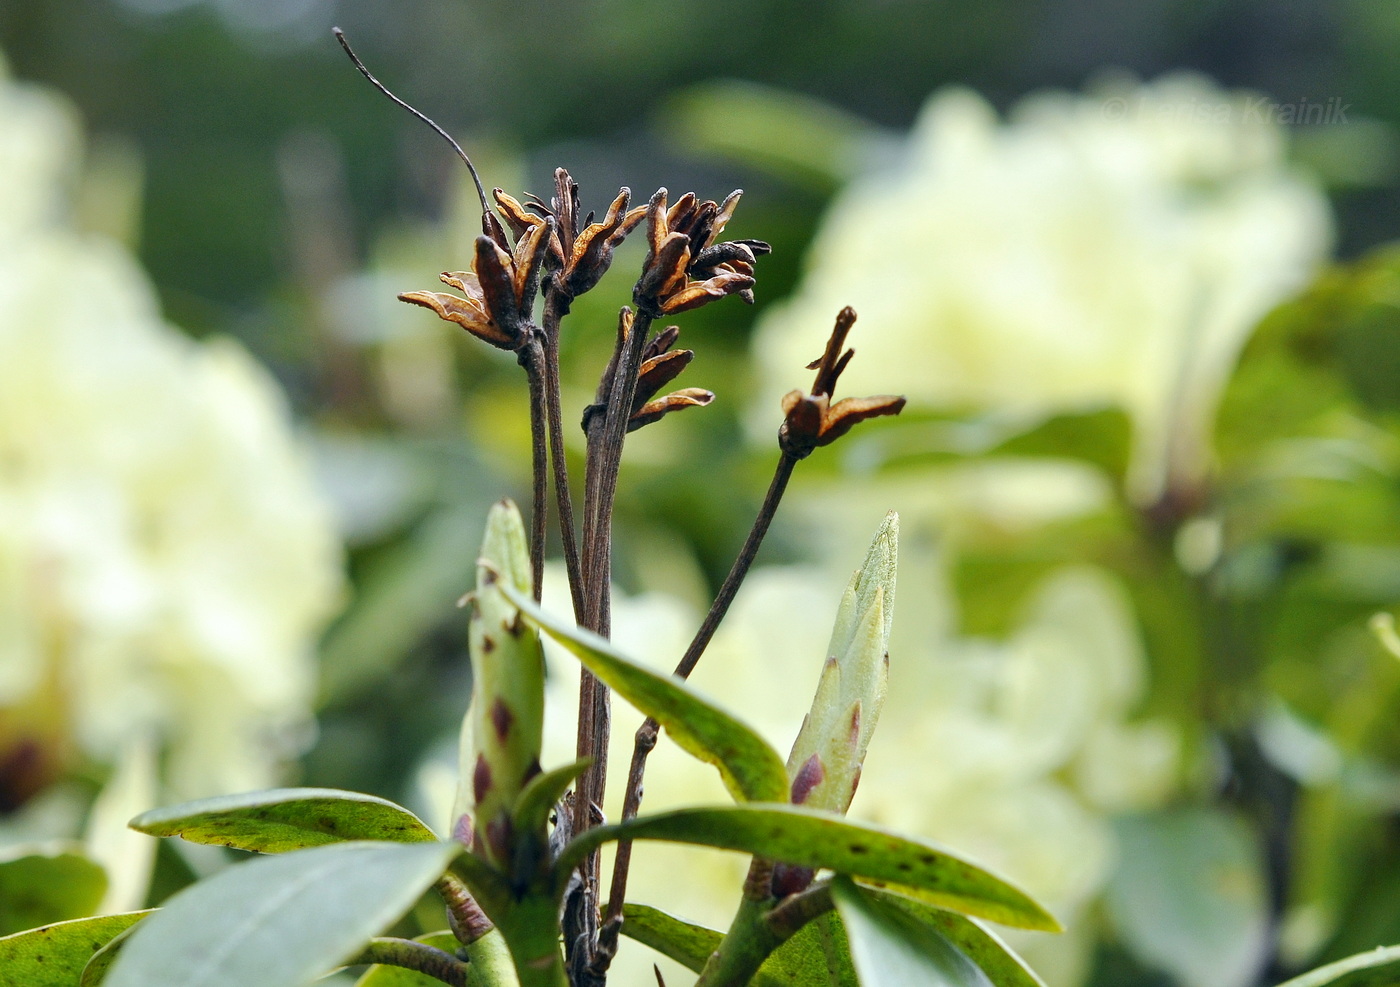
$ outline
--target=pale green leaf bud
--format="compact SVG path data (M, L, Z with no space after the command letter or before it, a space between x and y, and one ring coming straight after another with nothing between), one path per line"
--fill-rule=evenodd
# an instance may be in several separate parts
M897 560L898 514L889 512L873 540L863 565L854 574L843 596L813 704L800 730L788 762L792 802L845 813L853 797L869 742L885 698L888 674L888 640L892 620Z
M506 864L513 837L510 818L516 800L525 784L539 772L544 710L544 661L538 633L503 595L497 581L507 581L525 593L530 593L530 565L523 521L515 504L504 499L491 507L477 568L477 588L468 598L472 610L469 639L473 678L471 705L462 725L459 784L455 815L473 814L476 844L499 863Z

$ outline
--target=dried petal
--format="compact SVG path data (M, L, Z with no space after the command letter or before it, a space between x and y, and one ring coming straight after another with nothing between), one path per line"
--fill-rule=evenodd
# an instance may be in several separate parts
M473 272L443 272L439 277L442 282L461 291L470 299L479 304L483 302L483 295L478 278Z
M645 359L639 369L633 408L634 414L645 403L677 377L692 360L694 356L693 350L671 350L656 356Z
M445 293L421 291L403 292L398 296L400 300L430 309L443 319L461 326L473 335L494 346L509 350L514 350L514 339L490 319L481 304L470 298L465 299Z
M686 270L689 260L689 239L682 233L671 233L664 238L652 256L647 259L642 276L633 292L639 306L643 299L653 299L662 304L667 297L684 288L686 284Z
M710 237L703 246L708 247L723 231L732 217L743 194L743 189L736 189L727 196L719 206L714 218Z
M755 256L751 248L746 244L735 241L729 241L707 247L696 256L692 265L692 270L711 269L737 262L742 263L752 270L755 260Z
M482 224L484 234L503 250L509 250L509 243L504 229L495 215L488 210L483 213Z
M553 233L555 224L553 218L548 218L518 241L513 258L513 281L518 309L524 318L528 318L533 309L534 301L539 286L541 270L546 251L546 246Z
M851 356L841 357L842 349L848 334L857 317L856 312L850 306L846 306L837 315L834 327L821 358L807 369L817 369L817 375L811 389L813 395L823 394L832 396L838 377Z
M657 332L646 344L643 350L642 359L645 361L668 351L678 338L680 331L678 326L671 325Z
M688 234L693 230L699 205L698 197L692 192L687 192L672 205L666 215L668 230Z
M829 409L825 416L818 445L827 445L844 435L856 424L870 418L899 414L907 400L901 396L882 395L868 398L847 398L839 401Z
M667 223L667 189L663 187L656 191L648 202L647 211L649 253L643 267L649 267L653 259L660 251L662 244L670 232Z
M630 432L656 421L671 412L690 407L704 407L714 400L714 393L698 388L686 388L645 404L629 418L627 429Z
M630 190L624 187L611 205L602 222L589 224L576 239L566 270L569 292L575 296L593 288L610 266L614 250L647 214L647 210L641 207L629 211Z
M510 227L517 240L535 227L542 223L542 218L530 212L517 200L499 188L494 188L493 195L502 216Z
M512 256L487 237L483 236L476 239L475 268L483 293L485 308L495 323L514 340L518 338L522 312L515 290Z
M696 308L711 301L752 287L755 282L752 277L733 273L723 273L702 282L690 282L684 287L668 296L661 306L663 314L672 314Z

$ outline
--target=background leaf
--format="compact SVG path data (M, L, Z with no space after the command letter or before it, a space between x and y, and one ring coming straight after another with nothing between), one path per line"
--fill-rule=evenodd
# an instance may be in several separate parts
M319 845L350 840L382 840L396 842L433 842L438 838L416 815L392 802L370 795L326 789L279 789L206 799L144 813L131 821L132 828L155 837L177 836L191 842L269 853L279 853Z
M660 840L695 844L745 852L805 867L826 868L947 908L1012 926L1058 932L1056 920L1020 890L939 846L906 838L879 828L801 806L771 804L683 809L590 829L569 844L560 858L565 867L604 842L623 838Z
M1221 811L1191 808L1119 820L1120 863L1107 892L1110 915L1127 945L1146 963L1167 971L1188 987L1242 987L1253 982L1266 953L1267 913L1260 854L1252 832L1238 819Z
M350 842L316 847L285 855L259 858L225 870L173 896L162 910L141 924L123 948L104 984L114 987L299 987L352 955L358 948L405 912L463 849L455 843Z
M74 987L91 957L108 942L151 912L145 911L65 921L0 938L0 987Z
M914 983L931 987L992 987L992 983L980 969L934 928L916 921L905 912L868 896L848 879L838 876L832 883L833 898L846 929L852 958L863 987L905 987Z
M107 880L102 868L82 854L77 848L62 844L30 845L9 848L0 859L0 936L89 915L99 906L106 890Z
M717 766L729 792L740 801L785 801L789 793L785 761L758 733L674 676L660 674L619 652L601 637L568 625L543 610L515 588L501 584L508 598L536 625L574 655L601 680L644 713L658 720L679 746L697 758Z

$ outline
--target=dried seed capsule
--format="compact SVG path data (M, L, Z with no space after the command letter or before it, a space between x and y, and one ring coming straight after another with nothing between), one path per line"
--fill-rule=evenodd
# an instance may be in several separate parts
M457 814L472 813L475 824L475 841L496 863L507 864L512 838L510 814L520 790L540 769L544 698L544 663L538 632L520 618L519 612L504 596L497 582L507 580L524 593L530 592L530 567L524 527L517 507L507 499L492 506L478 562L476 591L469 597L472 610L469 643L473 674L472 702L462 729Z

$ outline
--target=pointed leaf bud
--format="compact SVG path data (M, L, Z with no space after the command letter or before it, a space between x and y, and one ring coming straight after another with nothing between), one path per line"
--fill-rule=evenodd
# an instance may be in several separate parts
M475 842L488 856L503 865L508 863L512 832L510 816L518 796L528 781L540 772L539 759L543 727L544 667L538 632L523 620L498 586L504 580L527 594L531 588L530 565L523 522L515 505L505 499L491 507L477 569L477 587L471 596L472 614L469 643L473 674L472 702L462 727L461 770L455 816L470 812L475 822Z
M863 565L854 574L843 596L813 704L800 730L787 764L793 804L803 804L842 813L850 806L865 754L886 695L888 643L893 611L897 557L898 514L887 514L873 541Z

